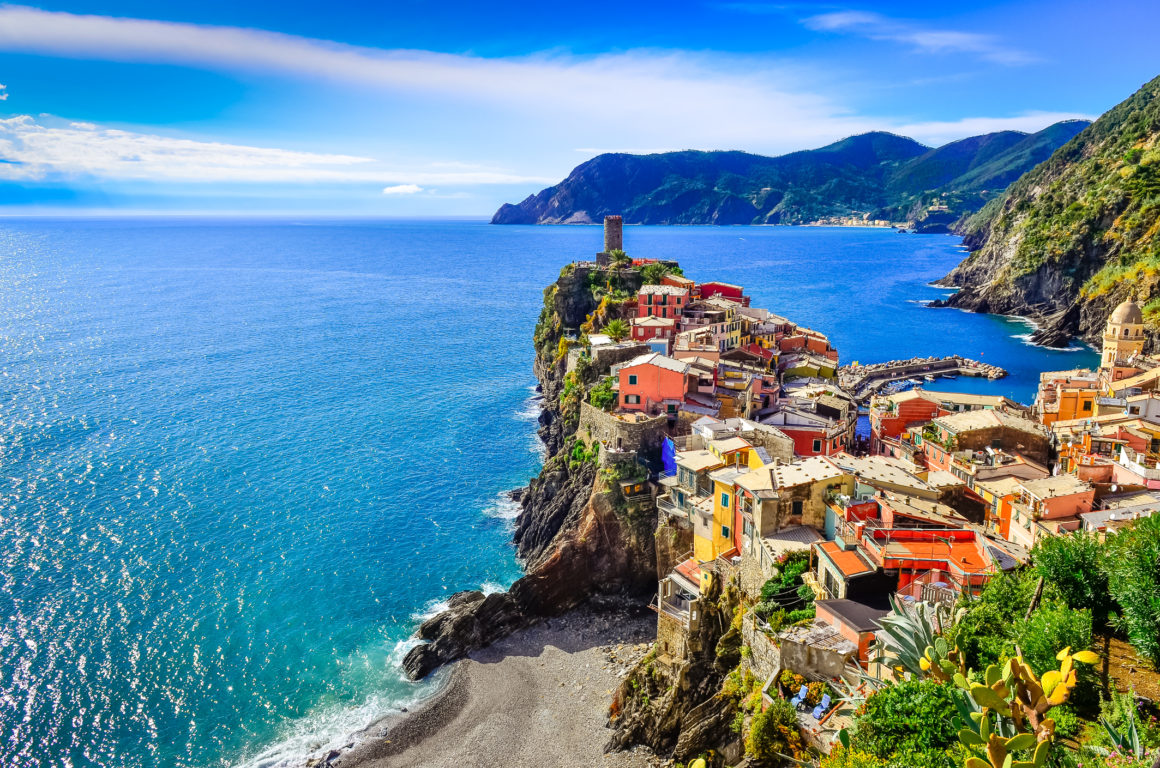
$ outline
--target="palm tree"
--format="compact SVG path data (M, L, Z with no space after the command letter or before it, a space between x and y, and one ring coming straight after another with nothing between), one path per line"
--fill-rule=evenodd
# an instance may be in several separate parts
M611 266L624 266L631 263L631 259L624 250L613 250L608 253L611 258Z
M604 326L603 331L614 341L618 342L629 336L630 328L628 324L625 320L617 318L610 321Z

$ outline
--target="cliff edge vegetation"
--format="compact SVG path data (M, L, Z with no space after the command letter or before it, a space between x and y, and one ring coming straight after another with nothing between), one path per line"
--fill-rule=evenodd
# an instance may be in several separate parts
M1095 121L966 222L962 230L971 255L941 282L962 289L945 304L976 311L1030 316L1040 322L1037 342L1064 346L1074 334L1089 340L1098 339L1110 311L1125 299L1135 299L1143 308L1154 342L1160 323L1160 76Z

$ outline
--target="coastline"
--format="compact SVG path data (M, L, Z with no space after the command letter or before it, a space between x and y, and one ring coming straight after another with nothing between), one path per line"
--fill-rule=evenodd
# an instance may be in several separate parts
M340 768L385 768L389 766L528 766L584 764L637 768L662 764L648 749L604 755L604 747L610 735L605 726L611 694L624 672L646 653L654 638L655 618L640 605L624 603L609 607L587 605L518 632L455 663L441 688L408 712L383 718L352 737L352 747L314 760L309 766Z

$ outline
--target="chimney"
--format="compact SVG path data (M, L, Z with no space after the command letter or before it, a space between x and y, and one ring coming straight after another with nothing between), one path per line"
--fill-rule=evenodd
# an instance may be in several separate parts
M622 217L618 215L605 216L604 223L604 253L611 253L612 251L623 250L623 244Z

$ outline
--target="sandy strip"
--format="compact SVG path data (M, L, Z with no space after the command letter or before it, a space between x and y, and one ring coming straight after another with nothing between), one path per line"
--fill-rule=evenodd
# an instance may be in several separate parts
M604 755L603 748L609 737L605 724L611 693L624 670L642 656L655 636L656 618L652 613L582 609L512 636L457 663L445 688L395 724L373 726L362 741L332 763L337 768L392 768L410 766L458 768L501 766L514 768L575 765L638 768L662 764L647 750Z

